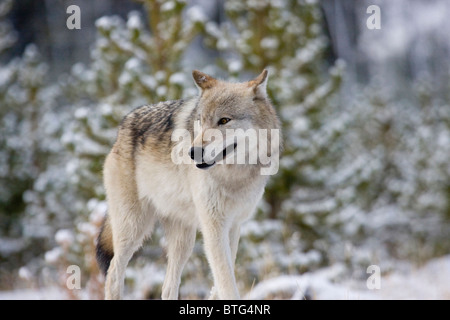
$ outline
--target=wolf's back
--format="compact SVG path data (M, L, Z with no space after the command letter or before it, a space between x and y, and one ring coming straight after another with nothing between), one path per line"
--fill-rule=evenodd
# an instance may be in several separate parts
M151 105L145 105L132 110L122 121L120 125L118 139L115 146L116 148L126 150L126 153L130 153L133 157L136 152L147 145L154 149L158 152L160 147L170 145L172 132L176 126L175 122L178 114L185 104L185 100L170 100ZM166 152L170 157L170 150Z

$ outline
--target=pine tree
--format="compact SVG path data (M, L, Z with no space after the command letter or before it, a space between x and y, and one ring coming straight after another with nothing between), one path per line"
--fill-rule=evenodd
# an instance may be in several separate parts
M448 183L450 172L448 161L450 135L448 106L441 103L446 99L432 85L435 80L429 79L420 79L412 85L408 99L398 100L395 96L399 87L392 86L387 89L384 84L373 82L361 90L358 101L348 105L354 115L343 143L346 152L339 165L333 183L340 187L336 199L343 204L333 220L334 228L339 231L342 239L351 239L355 248L350 262L357 264L368 263L370 259L384 259L391 262L397 259L409 259L420 263L434 256L445 252L449 248L442 239L448 234L449 227L448 218ZM344 252L341 248L334 252Z
M22 56L0 65L0 128L0 201L1 233L19 243L17 251L13 249L6 258L0 251L1 261L9 268L35 257L45 243L34 240L39 239L46 230L38 230L39 223L41 216L32 212L25 214L27 204L32 196L31 190L38 176L47 169L47 162L49 155L57 150L57 141L53 139L41 139L50 134L55 130L53 109L55 101L55 93L52 87L47 85L46 78L48 67L42 60L37 47L31 44L26 47ZM13 46L16 38L15 32L7 19L7 15L12 5L13 1L3 1L0 5L0 54L7 54L8 49ZM28 225L23 222L28 219L36 221L37 225Z

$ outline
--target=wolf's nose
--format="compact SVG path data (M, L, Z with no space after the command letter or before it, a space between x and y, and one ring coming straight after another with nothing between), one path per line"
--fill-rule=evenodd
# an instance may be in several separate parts
M189 151L189 156L190 154L191 159L198 163L202 163L203 161L203 157L204 149L201 147L191 147Z

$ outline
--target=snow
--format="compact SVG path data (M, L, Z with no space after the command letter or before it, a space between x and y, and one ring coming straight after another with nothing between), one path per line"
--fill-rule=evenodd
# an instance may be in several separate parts
M106 30L112 27L111 21L109 17L102 17L98 19L95 24L97 28L101 29L105 29Z
M121 74L119 78L119 84L122 86L126 86L127 84L131 84L133 80L132 76L127 72L125 72Z
M261 48L268 50L275 50L277 49L279 45L279 41L277 38L273 37L267 37L262 39L260 44L261 46Z
M230 62L228 66L228 69L230 73L234 73L238 72L242 70L242 64L241 62L237 60L234 60Z
M58 244L65 248L70 246L73 243L74 239L74 235L72 231L73 230L65 229L59 229L55 235L55 239Z
M56 264L61 257L63 253L62 249L60 247L56 247L51 250L46 252L45 255L45 261L50 264Z
M175 73L170 76L169 81L172 84L183 85L186 81L185 74L180 72L176 73Z
M79 119L83 119L87 117L89 113L89 109L85 107L81 107L77 108L74 114L75 118Z
M175 3L174 1L166 1L166 3L165 1L161 7L161 11L165 12L166 11L170 11L174 9L176 4Z
M282 225L281 221L275 221L271 220L263 221L259 222L251 220L242 225L241 230L241 236L249 236L261 239L273 232L275 232L282 229Z
M169 89L165 86L163 85L156 87L156 91L157 95L161 97L166 95L168 90Z
M207 18L201 7L197 5L194 5L187 10L186 14L189 20L195 23L197 22L204 23L207 21Z
M31 271L26 267L23 267L19 268L18 274L20 278L26 281L32 281L33 279L33 275Z
M149 75L143 75L142 77L141 75L141 80L142 84L151 89L155 89L157 85L157 81L156 80L153 76Z
M225 38L222 37L218 39L217 44L217 48L221 50L225 50L229 48L230 44L228 40Z
M65 293L62 289L55 287L50 288L34 289L19 289L11 291L0 291L0 300L61 300L65 298Z
M141 67L141 63L139 59L135 58L131 58L126 62L125 67L126 70L138 72Z
M208 21L205 25L205 29L208 34L216 38L220 38L221 36L221 32L219 28L216 23L212 22L213 21Z
M140 15L138 12L130 12L128 16L127 24L127 28L130 29L142 29L142 23Z
M305 299L324 300L366 300L417 299L423 300L434 299L450 299L450 255L428 261L425 266L418 268L408 264L385 275L381 274L381 289L369 289L366 284L367 279L356 280L349 278L342 280L345 268L338 264L315 272L298 275L284 275L262 281L258 284L246 295L244 299L262 299L279 298L299 300Z

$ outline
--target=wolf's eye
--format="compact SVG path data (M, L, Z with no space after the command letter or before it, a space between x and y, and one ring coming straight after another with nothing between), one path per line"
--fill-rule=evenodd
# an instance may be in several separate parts
M223 125L229 122L231 119L227 118L222 118L218 121L218 125Z

